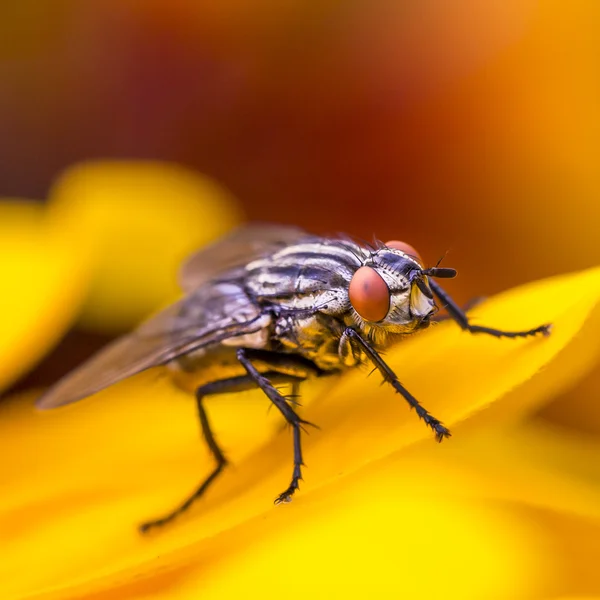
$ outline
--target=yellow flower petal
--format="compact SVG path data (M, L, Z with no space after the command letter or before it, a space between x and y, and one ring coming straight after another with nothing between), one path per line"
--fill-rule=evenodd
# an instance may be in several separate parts
M87 282L85 271L85 262L75 246L61 236L61 232L48 222L44 210L39 204L22 200L3 200L0 204L0 332L0 389L6 387L39 360L48 349L54 345L75 317L86 292Z
M459 459L450 467L442 461L460 435L439 446L431 438L419 446L440 460L430 459L428 469L396 468L398 452L412 443L432 436L409 410L402 399L361 372L351 372L338 380L323 380L307 387L303 416L322 428L305 436L306 481L292 504L275 510L270 501L287 484L291 469L291 439L274 410L259 424L269 404L259 393L211 399L209 407L219 438L233 464L201 502L177 522L144 538L138 535L134 526L173 508L210 470L212 462L199 438L192 400L149 372L106 391L90 401L38 416L24 401L0 406L0 436L4 455L16 458L1 465L0 481L8 482L0 498L0 531L6 532L1 564L12 576L0 578L4 599L42 593L44 598L163 598L229 597L251 592L265 597L306 595L306 588L362 592L368 588L413 597L438 597L442 588L448 597L479 598L492 586L510 598L518 591L547 593L555 559L545 530L531 523L529 511L488 504L487 482L466 472L461 478ZM547 393L554 378L565 379L552 362L590 348L577 342L598 336L597 304L600 298L600 269L539 282L504 294L478 309L477 321L500 327L529 327L551 320L556 326L548 339L500 340L469 336L448 323L400 345L385 356L410 390L435 414L452 426L495 402L499 408L508 392L537 381ZM229 402L231 414L218 421L217 412ZM241 432L239 422L258 430L250 435ZM595 518L589 500L584 507L588 520ZM441 572L439 587L431 583L435 571ZM240 442L248 442L251 451L240 451ZM528 497L516 495L517 501L531 503Z
M516 518L509 510L487 506L481 501L457 501L438 491L441 484L427 472L406 474L395 472L389 465L379 465L355 478L345 478L319 491L295 506L246 523L217 542L220 554L229 556L227 561L210 561L208 570L197 569L174 598L192 598L195 589L201 589L204 598L234 598L244 595L244 590L254 590L264 598L277 598L283 593L290 598L305 598L309 589L316 598L356 597L435 598L439 597L469 599L522 597L536 588L550 560L544 551L544 539L524 520ZM244 547L236 547L236 540L246 540Z
M553 596L547 598L550 600L600 600L600 595L589 595L584 595Z
M227 473L221 485L193 516L144 539L132 528L143 516L161 511L165 496L162 486L169 485L169 502L175 502L210 462L198 446L195 423L190 418L177 424L179 447L164 434L165 412L146 399L150 414L127 415L127 408L107 398L103 417L102 406L80 408L94 426L69 433L71 447L48 443L65 437L64 415L75 417L75 408L47 416L32 430L24 428L32 420L20 406L15 414L2 416L13 423L12 431L20 437L31 457L9 468L14 472L2 476L25 483L35 481L31 495L14 498L15 507L1 510L12 517L0 523L10 542L10 557L6 557L12 576L4 582L3 597L10 598L65 581L68 588L40 596L44 598L141 598L150 593L166 598L233 598L254 590L265 598L280 597L282 588L290 598L304 597L308 586L317 588L322 598L339 595L393 592L411 598L430 598L432 572L449 597L481 599L490 588L498 591L498 597L510 598L544 578L549 560L544 554L545 537L509 510L488 506L480 499L456 497L450 471L435 478L429 469L397 469L397 461L388 459L356 471L352 477L339 477L312 493L302 493L291 505L275 510L269 502L289 465L289 437L285 433ZM135 435L124 451L107 448L105 440L111 438L118 422L125 436L135 426ZM140 386L132 385L122 392L133 395L134 404L142 406L144 394ZM253 486L253 479L260 476L254 462L262 468L269 484ZM44 449L45 462L35 465L40 443ZM175 404L176 422L187 412ZM277 477L268 474L271 466L279 471ZM155 437L162 422L163 439ZM47 560L50 542L53 559Z
M558 396L555 401L541 409L539 413L541 417L585 433L600 434L600 404L597 400L600 396L600 370L596 369L590 373L574 387L570 387L566 392Z
M487 506L503 506L534 529L532 536L542 535L547 539L538 557L553 564L552 571L539 581L540 589L535 597L547 597L574 592L600 594L600 580L597 576L597 558L600 554L600 469L597 458L600 452L600 442L591 437L585 438L567 430L558 429L541 421L535 421L501 433L490 427L481 427L467 435L457 436L442 454L427 444L418 444L383 460L392 460L401 478L411 478L414 473L430 473L442 494L457 499L485 500ZM513 552L527 560L527 547L515 545Z
M71 168L58 180L51 193L49 210L65 234L77 240L81 252L89 252L93 258L92 286L81 319L81 324L88 329L117 332L128 329L179 293L176 277L181 261L198 248L226 232L239 221L240 212L234 200L212 180L174 164L139 162L97 162L81 164Z

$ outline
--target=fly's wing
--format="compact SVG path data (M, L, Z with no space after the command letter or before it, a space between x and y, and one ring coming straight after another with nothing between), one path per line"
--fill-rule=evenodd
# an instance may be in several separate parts
M257 331L260 327L256 324L261 315L259 309L253 305L238 284L228 284L203 286L193 294L164 310L129 334L116 340L101 350L50 388L35 404L41 409L48 409L78 401L122 380L153 367L165 364L184 354L231 337Z
M236 229L216 242L206 247L189 257L181 269L179 281L184 291L191 292L201 285L225 272L245 265L252 261L268 255L287 245L295 243L309 234L297 227L265 224L258 223L243 226Z
M181 286L190 296L160 313L132 333L114 341L82 365L67 375L45 393L37 402L38 408L51 408L78 401L111 385L152 367L162 365L185 353L236 335L242 335L256 331L256 321L261 316L240 287L233 284L222 286L210 284L211 280L226 274L231 277L235 269L307 236L304 231L296 227L261 224L253 224L238 228L220 240L191 256L183 266L180 275Z

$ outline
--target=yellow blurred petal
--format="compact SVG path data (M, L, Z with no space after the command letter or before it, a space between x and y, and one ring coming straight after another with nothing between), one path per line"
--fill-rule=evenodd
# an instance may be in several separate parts
M275 509L270 502L287 483L291 472L291 437L273 410L260 426L269 401L254 393L209 401L219 440L234 464L194 509L172 525L143 538L134 526L175 507L211 469L212 461L199 439L193 401L150 372L114 387L87 402L38 416L24 401L0 406L0 437L4 455L14 458L1 464L0 529L5 536L0 564L11 576L1 577L4 599L44 592L44 598L183 598L239 596L246 589L264 596L306 594L306 588L337 590L327 575L341 579L341 590L397 590L413 598L420 588L437 597L447 584L453 597L481 598L486 582L512 598L515 590L548 594L556 556L547 545L546 533L515 508L487 504L489 481L470 470L461 471L461 461L443 462L444 453L452 454L455 438L439 445L400 398L361 372L351 372L338 380L322 380L307 388L302 416L322 427L305 436L306 480L292 505ZM600 269L539 282L504 294L478 309L477 320L493 326L519 328L550 321L556 325L550 339L500 340L469 336L448 322L407 342L385 355L405 384L432 412L452 426L495 402L499 408L508 393L536 381L547 391L556 375L562 382L566 375L548 364L589 348L576 343L598 335L598 320L594 315L600 296ZM428 440L420 445L432 457L427 468L396 468L398 452L418 440ZM531 504L537 488L515 498L515 480L501 479L506 493L495 498ZM574 492L558 497L560 508L577 505ZM440 587L433 587L426 564L442 573ZM580 510L594 520L588 495ZM230 414L217 421L217 412L229 402ZM240 421L256 433L243 435ZM566 477L555 477L555 485L564 485ZM250 452L239 447L242 441L249 443ZM462 566L471 563L476 565L475 572ZM545 399L534 395L535 405Z
M438 483L451 497L477 499L483 492L488 500L519 503L545 511L552 510L580 516L600 523L600 468L597 461L600 445L596 440L582 439L568 432L558 431L541 423L529 424L507 431L486 427L457 438L441 453L426 444L418 444L393 455L397 470L404 473L433 472Z
M480 599L493 588L499 598L512 598L549 580L546 570L553 559L545 550L546 536L510 510L488 506L474 494L466 500L452 488L452 470L434 477L429 469L398 469L398 460L389 458L356 471L352 477L339 477L311 493L303 493L290 505L275 510L269 502L289 465L289 436L285 433L227 472L222 483L194 515L152 536L141 538L132 527L143 517L161 510L165 495L161 490L166 484L173 503L210 464L198 442L192 407L173 405L178 444L165 433L165 406L148 399L146 413L132 414L115 398L106 398L105 410L91 403L80 409L94 426L70 432L71 448L55 444L66 435L59 413L49 414L30 427L32 419L23 406L13 406L14 413L1 415L13 423L12 433L27 445L29 469L22 463L10 466L10 479L35 480L36 495L14 499L16 507L0 511L12 517L0 523L10 543L10 554L0 563L13 577L4 580L3 598L16 598L64 579L69 590L46 591L40 598L143 598L152 593L158 598L234 598L254 590L264 598L286 597L303 598L309 585L325 597L339 595L393 592L404 598L436 598L441 587L448 598ZM106 441L119 430L136 432L108 462ZM132 384L122 391L141 409L144 402L144 388ZM252 485L262 469L268 484ZM41 444L46 460L34 462ZM76 418L76 409L68 407L64 415ZM276 478L269 473L273 465L280 471ZM52 560L48 560L48 545L52 546Z
M414 473L432 473L439 488L452 498L475 500L485 498L487 506L503 506L528 523L533 532L542 533L548 540L540 556L554 564L551 575L544 585L555 593L543 597L551 598L567 593L600 594L600 579L597 575L597 565L600 554L600 466L597 459L600 454L600 443L591 436L585 437L568 430L560 429L538 420L501 433L489 427L482 427L454 440L442 454L421 443L394 456L396 471L403 478ZM515 548L519 554L523 548Z
M393 470L388 462L363 471L356 477L343 479L315 493L293 506L245 524L218 544L230 556L228 561L210 561L208 570L197 570L173 598L192 598L195 590L201 589L204 598L233 598L242 596L245 590L254 590L263 598L306 598L307 592L320 598L453 598L468 599L525 597L537 588L551 560L544 548L545 537L509 510L487 506L481 501L464 502L448 498L428 472L404 474ZM235 543L240 539L247 540L242 549Z
M600 554L600 522L596 519L587 518L565 512L551 511L542 511L528 507L520 507L517 512L525 519L547 533L549 547L555 556L555 570L550 577L556 584L554 588L554 593L563 594L600 595L600 579L598 575L598 558ZM547 597L551 597L547 592Z
M218 237L238 223L240 212L233 198L209 178L174 164L147 162L95 162L82 164L71 168L58 180L50 195L50 212L66 235L76 238L82 252L88 251L93 259L92 285L81 319L82 325L88 329L117 332L128 329L179 293L176 276L181 261L196 249Z
M553 595L548 597L548 600L600 600L600 595L589 595L579 595L555 596Z
M600 431L600 403L598 399L600 395L600 370L596 370L590 373L573 388L568 389L565 393L557 397L555 401L541 409L539 413L541 417L585 433L592 433L598 435Z
M76 316L87 289L86 266L78 247L66 238L47 220L44 210L39 204L25 201L3 199L0 206L0 389L4 388L33 366L58 340Z

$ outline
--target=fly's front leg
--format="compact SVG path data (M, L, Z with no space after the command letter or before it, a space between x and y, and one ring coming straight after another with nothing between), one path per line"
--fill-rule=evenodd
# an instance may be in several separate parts
M471 299L465 304L460 308L465 315L486 300L485 296L479 296ZM437 323L443 322L449 320L454 320L449 313L441 316L438 312L430 321Z
M402 385L393 371L381 357L357 331L349 327L343 332L351 341L355 341L361 348L369 359L381 373L385 381L391 384L394 389L403 396L410 406L425 423L428 426L434 431L437 441L441 442L444 438L452 436L450 432L439 420L432 416L406 388Z
M259 351L254 351L246 349L239 349L237 352L237 357L239 361L256 384L262 390L281 413L287 422L291 425L293 432L294 464L291 482L287 489L278 496L275 500L275 504L291 501L293 495L299 487L299 482L302 478L301 468L304 465L302 456L301 443L301 425L310 425L310 423L300 418L289 404L285 397L278 392L267 375L261 374L252 363L252 358L261 355Z
M441 287L438 283L430 279L429 284L432 291L442 303L442 307L446 309L451 318L464 330L474 333L484 333L498 338L503 337L513 338L522 337L528 337L541 334L546 336L550 334L551 325L545 324L529 330L521 331L504 331L492 328L470 324L467 315Z
M228 464L223 452L216 441L210 425L206 411L203 404L203 399L209 395L217 395L250 390L258 387L255 378L249 375L245 375L221 380L209 383L198 388L196 392L197 409L203 436L216 462L215 468L193 493L177 508L163 517L145 523L140 526L140 530L143 534L152 528L161 526L171 521L184 512L198 499L204 494L209 487L217 478ZM264 376L274 383L291 383L295 386L305 378L274 372L269 372Z

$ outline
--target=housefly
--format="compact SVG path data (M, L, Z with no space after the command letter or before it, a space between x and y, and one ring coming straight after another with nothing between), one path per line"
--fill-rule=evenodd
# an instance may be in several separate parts
M171 513L142 525L142 531L167 523L186 510L212 484L228 463L212 432L203 401L205 397L259 387L293 428L293 470L289 486L276 498L275 503L289 502L298 488L303 463L301 444L302 425L307 423L297 414L293 402L274 386L285 382L297 385L308 378L335 373L363 364L372 364L387 382L401 395L440 442L451 432L418 402L379 354L407 334L427 327L437 310L436 299L463 330L500 337L525 337L550 333L548 324L525 331L503 331L471 324L465 313L435 280L455 277L455 269L437 267L425 268L417 252L406 243L395 241L365 245L348 239L317 237L294 227L251 225L239 229L189 258L183 267L179 279L186 296L127 335L113 342L49 389L38 401L38 408L47 409L78 401L126 378L153 367L167 365L176 381L184 375L193 385L203 436L217 464L195 492Z

